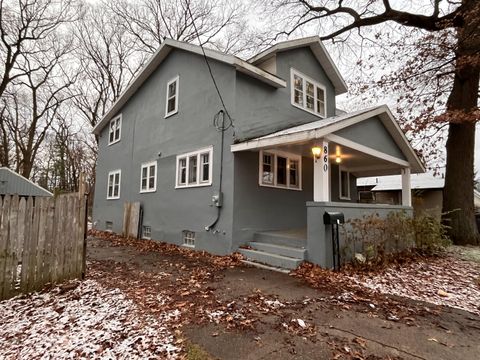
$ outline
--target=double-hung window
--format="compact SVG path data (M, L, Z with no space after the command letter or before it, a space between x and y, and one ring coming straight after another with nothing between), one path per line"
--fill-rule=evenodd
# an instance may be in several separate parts
M259 165L259 185L263 186L283 188L297 190L301 190L301 156L289 153L277 151L264 151L260 151Z
M350 200L350 174L348 171L341 167L339 167L339 198L345 200Z
M172 115L178 112L178 105L179 83L179 76L178 76L171 80L167 83L166 104L166 110L165 117L171 116Z
M177 156L176 169L176 188L190 187L207 186L212 184L212 159L213 147L203 149L193 152L180 155Z
M120 197L121 174L121 170L113 170L115 171L110 171L108 174L107 195L107 199L119 199Z
M146 192L152 192L156 191L157 168L157 161L146 163L141 165L141 184L140 191L141 193Z
M120 141L121 133L121 128L122 118L121 114L111 120L109 124L109 133L108 144L110 145Z
M292 90L291 101L293 105L321 117L326 117L326 90L323 85L309 78L295 69L291 69L291 78Z

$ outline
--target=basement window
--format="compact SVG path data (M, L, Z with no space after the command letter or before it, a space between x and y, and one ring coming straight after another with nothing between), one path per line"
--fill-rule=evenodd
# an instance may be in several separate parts
M259 186L273 187L296 190L301 190L301 167L302 165L301 156L294 154L276 150L262 151L259 152Z
M113 231L113 222L109 221L106 221L105 224L105 230L111 232Z
M186 246L191 247L195 247L195 236L196 236L195 232L187 230L185 230L182 232L183 236L183 245Z
M143 226L142 229L142 238L145 239L151 239L151 226Z

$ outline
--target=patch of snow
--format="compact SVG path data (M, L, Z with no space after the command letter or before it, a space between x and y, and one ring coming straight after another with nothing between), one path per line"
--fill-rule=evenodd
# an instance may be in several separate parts
M349 277L355 283L381 293L406 297L416 300L457 308L480 315L480 266L476 263L465 261L449 256L449 257L403 265L401 268L391 268L381 273L367 276L361 275L356 275Z
M50 359L84 358L95 359L107 359L126 358L130 359L161 358L173 359L177 357L179 349L175 344L174 338L167 326L169 322L178 319L180 312L176 310L156 317L142 313L139 308L118 289L106 289L94 280L86 280L73 290L64 292L60 287L45 293L36 293L27 297L18 297L0 302L0 316L2 323L0 330L0 348L2 352L1 359L31 359L35 358Z
M265 306L266 304L269 308L276 309L285 307L286 306L277 299L273 300L266 300L268 299L264 300Z

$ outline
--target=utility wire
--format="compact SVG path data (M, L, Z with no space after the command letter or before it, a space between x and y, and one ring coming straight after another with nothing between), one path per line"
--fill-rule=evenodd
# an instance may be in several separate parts
M212 71L209 61L202 43L200 39L199 33L195 23L195 21L189 5L188 1L184 1L192 21L192 23L202 51L204 59L208 68L210 76L214 85L226 115L228 116L230 123L226 128L223 120L223 125L220 131L225 131L230 127L234 127L233 121L227 109L220 91Z

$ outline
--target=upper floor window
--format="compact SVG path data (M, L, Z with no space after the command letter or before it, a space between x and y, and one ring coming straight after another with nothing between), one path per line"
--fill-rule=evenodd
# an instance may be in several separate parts
M272 150L270 151L264 151L260 151L259 170L259 184L262 186L285 188L297 190L301 190L301 156L289 153Z
M345 200L350 200L350 173L342 167L339 167L339 198Z
M121 128L122 118L121 114L111 120L109 124L109 135L108 144L110 145L120 141L121 133Z
M179 81L179 76L178 76L167 83L166 106L166 112L165 117L167 117L174 114L178 112L178 101Z
M156 191L156 181L157 175L156 177L157 167L157 161L146 163L141 165L141 183L140 192L152 192Z
M120 197L120 192L121 174L121 170L115 170L109 172L108 176L107 195L107 199L119 199Z
M177 156L176 175L176 188L186 187L207 186L212 184L212 168L213 158L212 160L213 147L208 148L180 155Z
M298 107L322 117L326 117L326 90L324 86L317 82L311 79L294 69L291 70L292 98L291 96L292 105Z

